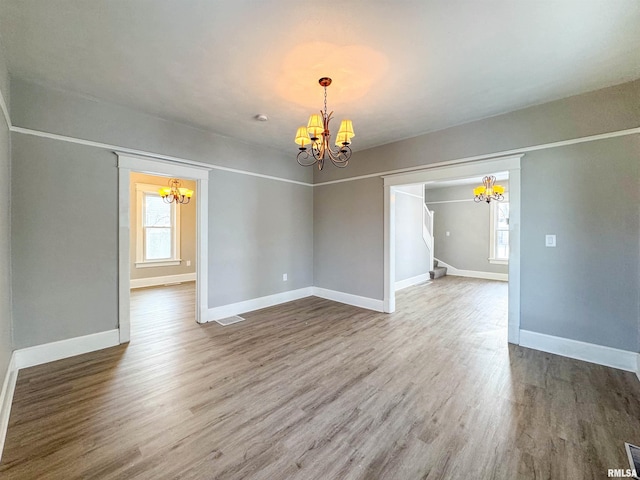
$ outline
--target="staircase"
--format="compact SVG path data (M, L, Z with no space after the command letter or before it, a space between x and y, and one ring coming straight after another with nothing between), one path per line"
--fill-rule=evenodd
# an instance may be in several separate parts
M439 266L439 264L438 260L434 260L434 265L433 269L429 272L431 280L432 279L436 279L447 275L447 268L445 267Z

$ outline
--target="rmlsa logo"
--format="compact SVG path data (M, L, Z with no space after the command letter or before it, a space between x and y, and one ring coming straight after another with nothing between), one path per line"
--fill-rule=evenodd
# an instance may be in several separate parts
M635 469L608 469L608 477L619 478L638 478L637 473Z

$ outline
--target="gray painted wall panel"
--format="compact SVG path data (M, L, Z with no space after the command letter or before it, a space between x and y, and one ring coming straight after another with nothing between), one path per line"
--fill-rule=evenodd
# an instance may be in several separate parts
M422 165L558 141L636 127L640 126L640 80L631 82L481 120L370 149L354 153L347 169L326 168L320 172L316 171L313 178L316 183L377 172ZM354 127L357 133L357 119L353 117ZM357 136L353 146L357 149Z
M638 352L639 258L640 224L640 136L627 137L531 153L526 156L522 165L521 296L521 328L547 334ZM547 248L544 244L544 234L557 234L557 248Z
M13 347L12 332L11 291L11 260L10 237L11 230L10 221L11 189L10 178L10 134L3 115L0 121L0 191L2 195L0 203L0 382L2 382L10 360ZM1 61L0 66L4 67ZM3 95L6 90L2 90Z
M11 231L12 236L13 310L15 348L21 348L113 329L117 327L117 181L116 155L103 150L12 133L12 179L13 191Z
M383 201L382 178L373 178L358 181L314 187L314 286L381 300L383 291L382 277L383 273L382 257L383 241Z
M128 108L65 92L48 88L12 77L12 122L17 126L166 155L306 182L312 182L312 170L299 167L295 160L295 149L288 153L246 144L217 134L135 111ZM265 128L260 122L255 122L254 128Z
M429 272L429 251L422 236L423 214L423 202L421 198L397 192L396 197L396 263L395 282L418 276ZM421 187L416 190L421 194Z
M210 286L209 305L213 307L306 287L313 286L313 193L310 187L224 172L214 171L210 173L209 220L209 282ZM288 273L288 279L285 283L281 276Z

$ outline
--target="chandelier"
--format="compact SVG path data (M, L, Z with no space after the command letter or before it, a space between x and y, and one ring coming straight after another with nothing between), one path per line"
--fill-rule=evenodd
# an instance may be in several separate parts
M189 189L181 187L181 183L179 179L173 178L168 181L168 187L164 187L159 190L159 193L165 203L187 204L189 203L194 192Z
M347 166L352 153L350 148L351 138L355 136L351 120L342 120L335 142L336 150L331 150L329 125L333 112L327 114L327 88L332 82L332 78L324 77L319 79L319 83L324 89L324 112L320 110L320 114L312 114L309 119L308 125L299 127L295 137L295 143L299 145L299 152L297 156L298 163L302 166L311 166L317 163L319 171L323 169L326 157L337 167L343 168Z
M495 185L496 177L491 175L492 176L486 176L482 179L483 185L477 187L473 190L475 203L485 201L486 203L490 203L492 199L498 201L504 200L504 196L505 188L500 185Z

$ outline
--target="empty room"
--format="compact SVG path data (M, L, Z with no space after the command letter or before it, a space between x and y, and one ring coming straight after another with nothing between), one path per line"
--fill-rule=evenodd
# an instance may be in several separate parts
M346 1L305 2L230 0L0 0L0 478L5 479L488 479L574 479L637 478L640 470L640 11L638 0Z

